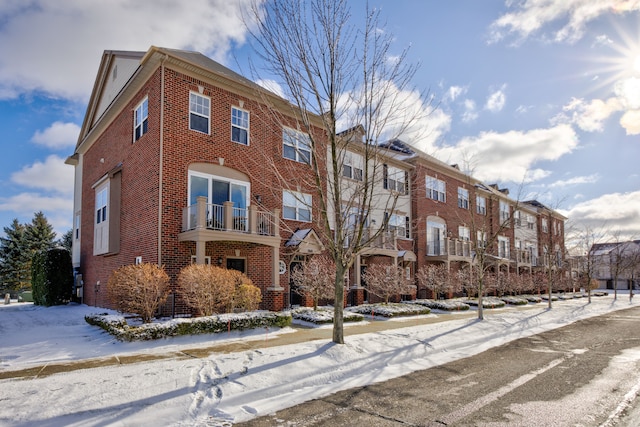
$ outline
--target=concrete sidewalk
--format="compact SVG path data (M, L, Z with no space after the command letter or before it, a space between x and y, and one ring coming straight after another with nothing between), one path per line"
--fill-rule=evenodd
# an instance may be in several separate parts
M206 358L216 353L231 353L300 343L317 340L332 340L332 326L310 327L291 325L294 332L275 335L271 338L247 340L216 344L205 347L186 349L158 354L130 354L78 360L62 363L54 363L17 370L0 371L0 379L19 378L27 379L39 378L63 372L68 372L76 370L170 359L176 360L194 358ZM345 338L356 335L430 324L462 319L477 318L477 310L470 310L462 312L440 312L435 315L386 319L379 317L373 318L366 316L364 322L350 323L345 323L344 332ZM491 309L490 313L516 309L539 308L538 304L525 306L508 306L504 308Z

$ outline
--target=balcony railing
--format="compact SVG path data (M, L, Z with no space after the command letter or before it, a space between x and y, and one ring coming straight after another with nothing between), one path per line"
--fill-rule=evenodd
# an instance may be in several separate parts
M240 208L234 207L232 202L226 202L222 205L214 204L209 204L204 200L198 200L198 203L184 208L182 230L183 232L192 230L201 229L230 232L255 234L267 236L276 236L278 227L276 223L278 216L271 212L259 210L256 206L252 205L247 208Z
M363 231L360 243L368 248L392 250L397 250L397 231L395 230L383 231L376 236L374 235L378 229L366 228ZM345 247L349 245L355 237L354 233L348 233L345 240Z
M472 245L470 241L447 238L443 239L445 240L433 242L433 241L427 243L427 256L452 256L466 258L471 258L472 254Z

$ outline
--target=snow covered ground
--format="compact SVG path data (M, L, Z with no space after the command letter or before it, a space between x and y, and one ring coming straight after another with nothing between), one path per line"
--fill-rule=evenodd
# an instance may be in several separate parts
M586 298L553 302L553 310L547 310L547 302L520 308L486 310L484 322L455 313L437 313L426 316L450 320L422 325L349 336L349 329L358 325L347 325L346 345L335 345L326 339L223 354L217 353L207 358L175 358L70 371L50 376L0 380L0 426L142 426L147 425L194 426L223 426L262 415L340 390L381 381L472 355L509 341L559 327L574 321L633 306L626 294L619 292L618 301L611 296L593 298L590 305ZM86 324L84 315L107 310L78 305L43 308L28 303L0 305L0 373L38 366L64 363L81 359L138 354L164 354L235 341L254 340L277 342L287 333L299 334L294 328L265 332L264 330L207 336L181 337L150 342L120 343L100 329ZM391 319L384 322L407 322L402 319Z

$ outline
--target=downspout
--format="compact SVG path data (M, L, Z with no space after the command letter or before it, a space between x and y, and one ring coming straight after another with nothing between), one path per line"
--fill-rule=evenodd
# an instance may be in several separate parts
M157 262L158 266L162 266L162 222L163 218L162 214L163 202L163 157L164 131L163 133L164 125L164 108L165 86L165 62L168 56L166 53L161 63L161 94L160 98L161 103L160 107L159 152L159 174L158 207L158 232L157 243L158 247Z

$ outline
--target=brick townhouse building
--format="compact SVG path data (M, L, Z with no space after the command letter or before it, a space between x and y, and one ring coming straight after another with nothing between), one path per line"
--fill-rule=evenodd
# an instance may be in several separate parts
M85 304L109 307L105 286L113 270L127 264L147 262L164 266L174 286L179 271L190 263L207 263L243 271L263 293L262 309L277 310L303 302L288 281L291 268L326 250L327 236L323 235L317 188L309 178L311 150L306 128L302 129L294 108L280 97L197 52L152 47L146 52L104 51L75 151L66 161L75 168L73 261ZM340 167L344 184L357 194L364 168L374 167L378 175L367 226L373 233L384 223L388 227L358 253L345 285L346 301L355 305L374 298L368 294L361 277L367 266L377 262L404 267L410 279L418 267L433 262L443 262L455 269L472 262L472 248L481 234L471 235L477 223L491 228L508 218L509 227L503 227L495 252L502 265L512 270L533 265L532 257L542 252L541 238L552 238L545 247L555 251L564 243L563 217L534 201L522 210L536 220L535 236L518 236L514 216L518 203L496 187L486 185L398 140L378 145L372 165L366 159L357 126L342 136L349 139L348 149ZM314 141L323 143L320 123L311 117ZM181 310L180 301L172 300L173 310ZM318 156L319 166L328 171L322 156ZM348 199L341 208L351 213ZM414 290L403 298L420 296Z

